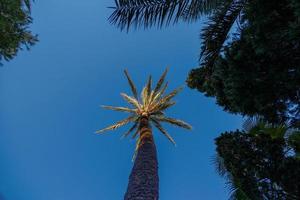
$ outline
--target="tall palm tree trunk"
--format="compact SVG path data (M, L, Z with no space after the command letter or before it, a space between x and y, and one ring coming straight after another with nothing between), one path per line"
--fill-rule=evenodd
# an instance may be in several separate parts
M159 192L158 185L159 187L158 172L158 165L156 149L153 137L151 128L149 124L149 121L147 117L142 117L140 124L140 142L137 154L132 171L129 178L129 182L126 194L125 195L124 200L158 200Z

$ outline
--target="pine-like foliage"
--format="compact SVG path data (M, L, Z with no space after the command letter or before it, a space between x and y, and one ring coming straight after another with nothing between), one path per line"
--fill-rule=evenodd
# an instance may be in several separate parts
M300 159L299 155L300 133L298 129L290 129L284 125L272 125L267 123L261 119L251 120L246 121L244 125L245 130L241 131L235 131L222 133L216 140L217 150L217 155L215 161L216 168L220 175L226 178L231 194L231 199L236 200L248 200L253 199L272 200L277 199L288 200L295 200L300 198L300 188L298 183L300 182Z
M24 47L28 49L37 42L37 36L31 33L28 26L32 23L32 19L30 15L30 0L0 0L0 66L2 60L8 61L12 59L17 55L18 51L23 49Z
M288 121L296 124L300 117L300 42L299 3L293 0L265 1L254 0L245 3L244 6L238 6L236 12L242 7L241 24L241 28L239 34L234 37L232 41L221 47L227 31L222 34L222 30L229 30L220 23L214 23L207 28L203 38L205 45L203 48L201 67L197 69L192 70L187 81L189 86L198 90L208 96L216 97L217 103L227 111L251 116L260 115L270 122L275 123L284 123ZM214 25L218 28L213 31ZM220 38L214 36L220 34ZM229 25L233 21L228 21Z
M140 98L138 97L138 93L135 85L129 75L125 69L125 74L131 89L133 96L130 96L124 93L121 94L125 101L129 103L132 107L123 107L107 106L103 106L103 108L116 111L125 112L129 114L128 117L106 128L97 131L96 133L102 133L109 130L114 130L129 123L133 123L132 127L122 136L126 137L132 133L132 138L136 138L139 134L140 126L140 120L145 116L150 122L155 127L175 145L175 141L170 135L163 127L160 123L168 123L173 125L179 127L187 129L191 129L192 127L184 121L168 117L165 115L165 111L176 103L172 99L180 92L182 88L175 89L171 92L166 94L168 83L164 83L167 74L167 70L163 73L159 80L154 88L152 88L152 80L151 75L141 93ZM139 143L140 138L138 138L137 143L137 148Z

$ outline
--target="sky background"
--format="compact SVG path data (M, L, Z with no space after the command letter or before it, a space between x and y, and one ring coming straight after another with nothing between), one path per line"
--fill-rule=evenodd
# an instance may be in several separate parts
M134 152L135 141L130 139L120 140L121 135L128 129L124 128L98 136L94 132L126 116L121 113L100 109L99 105L125 105L119 92L130 92L123 71L126 67L140 89L149 73L157 80L166 67L170 66L168 77L170 89L184 85L189 71L197 66L198 55L200 47L199 32L204 24L201 20L192 24L181 23L161 30L156 29L132 31L127 34L110 25L107 19L112 11L106 7L114 5L112 0L92 0L86 1L62 0L48 0L46 1L36 1L33 6L33 23L32 30L39 35L40 42L29 51L23 51L12 61L0 67L0 199L11 200L115 200L122 199L126 190L128 178L133 164L131 160ZM176 97L178 104L167 112L171 116L183 119L193 125L193 131L188 131L167 126L167 128L177 142L177 148L155 130L154 132L158 151L161 200L197 200L201 199L214 200L226 200L228 195L224 180L217 175L212 160L215 153L214 139L222 132L241 128L242 118L225 112L215 104L215 100L185 86L184 91Z

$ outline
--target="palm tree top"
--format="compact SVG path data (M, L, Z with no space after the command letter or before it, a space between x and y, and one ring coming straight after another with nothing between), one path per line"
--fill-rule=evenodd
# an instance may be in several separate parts
M168 70L167 68L158 81L155 87L152 89L152 79L150 75L148 80L141 93L140 98L138 97L138 93L135 85L128 73L127 70L124 71L132 92L133 96L130 96L124 93L121 93L121 96L132 106L128 107L102 106L103 108L116 111L125 112L129 113L128 117L112 125L100 130L96 131L96 133L102 133L109 130L114 130L129 123L133 123L133 126L122 136L126 137L132 133L133 133L132 138L135 138L139 132L141 119L147 118L152 125L153 125L175 145L175 141L174 140L163 127L160 122L168 123L182 128L189 129L193 128L189 124L181 120L176 119L165 116L165 111L176 103L172 100L182 89L182 87L178 88L167 94L165 93L168 83L164 83Z

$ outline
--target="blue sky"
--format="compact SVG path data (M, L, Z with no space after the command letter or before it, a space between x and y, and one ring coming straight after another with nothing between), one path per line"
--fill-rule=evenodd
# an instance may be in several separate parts
M111 11L107 7L113 5L113 0L92 0L86 1L62 0L50 0L46 1L36 1L33 7L34 23L32 27L33 31L39 34L40 42L29 51L20 52L17 58L0 68L0 161L0 193L7 200L121 200L126 190L128 178L132 165L131 159L134 151L135 141L127 139L120 140L120 136L128 129L124 128L102 135L94 134L95 130L102 128L125 116L111 111L102 110L98 105L125 105L118 93L130 91L122 71L127 68L140 89L149 74L157 79L167 66L171 68L167 78L170 83L170 89L184 85L189 70L196 67L200 45L199 32L202 26L202 21L191 24L180 24L160 30L155 29L132 31L127 34L110 25L107 20ZM171 116L181 118L193 125L193 131L187 131L167 126L167 128L178 144L176 148L155 130L155 139L157 144L159 161L160 200L196 200L200 199L215 200L227 199L228 193L223 180L216 173L211 161L215 151L214 140L222 131L239 129L242 121L241 117L229 114L216 105L214 99L205 97L200 93L185 86L184 90L176 99L178 104L167 112Z

